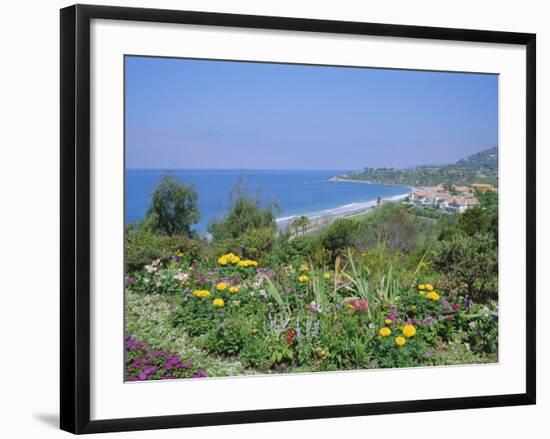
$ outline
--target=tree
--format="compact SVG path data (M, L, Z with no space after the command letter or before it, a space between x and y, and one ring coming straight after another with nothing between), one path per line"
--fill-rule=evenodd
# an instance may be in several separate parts
M153 192L151 204L147 211L145 220L153 232L165 236L181 235L192 236L191 225L197 223L200 218L200 212L198 206L198 197L194 188L183 184L177 179L170 175L164 175L161 180Z
M472 235L458 234L453 236L448 240L441 241L438 245L435 254L434 267L444 273L454 285L466 284L468 293L475 295L479 298L483 298L488 293L496 293L496 286L498 274L498 256L494 239L490 233L477 233Z
M357 231L359 227L357 222L353 220L344 218L336 219L327 229L325 229L321 236L321 243L324 248L329 251L333 258L335 257L346 249L353 246Z
M291 226L292 229L296 230L296 234L301 231L302 234L305 234L311 222L308 217L302 215L292 221Z
M272 203L264 205L260 204L259 195L251 195L246 189L242 181L238 181L232 191L230 198L230 207L226 216L220 219L215 219L210 222L207 229L215 241L229 238L238 239L253 230L264 229L271 229L276 232L276 220L275 211L277 208L276 204Z
M239 181L232 192L230 208L226 216L221 218L212 220L207 229L212 236L214 251L218 253L224 251L239 252L240 245L244 244L250 257L255 258L261 258L271 250L277 236L277 228L275 212L277 206L273 203L261 204L258 196L250 195Z

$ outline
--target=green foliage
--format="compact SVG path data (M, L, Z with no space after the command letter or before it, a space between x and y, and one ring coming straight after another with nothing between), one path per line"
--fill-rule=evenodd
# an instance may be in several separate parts
M151 204L148 209L146 215L146 222L153 232L157 234L166 236L181 235L192 236L191 226L200 220L200 213L198 207L197 194L195 190L192 186L186 186L174 177L169 175L165 175L153 192Z
M270 251L274 245L277 238L277 232L275 212L276 206L272 204L262 205L257 197L251 196L238 185L234 190L231 206L226 216L220 219L213 220L208 226L208 232L212 235L213 243L213 254L231 251L238 253L241 244L245 245L249 256L255 259L260 259Z
M268 365L270 361L269 348L264 338L257 334L251 334L245 339L240 356L240 360L245 367L259 368L263 368Z
M204 341L204 347L209 351L216 354L225 355L236 355L241 349L243 347L246 334L244 326L241 324L241 320L237 318L238 319L229 319L219 324L209 331Z
M210 329L220 321L219 313L213 312L210 300L203 299L197 300L192 298L185 301L177 310L173 319L173 324L176 326L181 326L185 328L188 334L195 336L205 335Z
M336 220L322 232L320 239L321 246L328 251L330 255L334 258L339 255L344 254L347 249L353 245L358 229L358 222L348 219L342 218Z
M293 230L296 235L300 234L305 234L307 230L311 223L311 222L308 217L307 217L303 215L296 218L292 221L290 225L290 229Z
M148 227L141 224L135 224L126 229L124 247L125 257L125 268L127 273L130 273L141 268L155 259L164 259L178 252L183 253L182 258L188 262L198 259L204 251L205 246L204 241L197 238L182 236L169 236L159 235L155 233Z
M473 317L469 322L464 341L468 343L471 350L477 354L496 352L498 344L498 314L494 311L491 312L488 308L484 308L479 314L473 316Z
M451 182L455 185L479 183L487 183L496 185L498 181L498 148L495 147L470 156L453 164L439 165L427 165L404 169L386 168L367 168L362 172L352 173L339 178L367 181L374 183L419 186L435 186L439 184L447 184Z
M228 213L224 218L212 221L208 226L208 230L212 235L214 241L229 239L238 239L244 236L252 230L265 229L269 229L276 230L275 213L275 205L269 204L265 206L261 205L258 197L254 197L249 194L241 187L237 186L232 194L233 200Z
M407 253L412 251L418 246L433 238L435 225L433 221L425 220L409 213L409 207L396 203L386 203L362 221L362 224L360 236L356 239L356 246L363 248L373 248L381 244L390 250L403 252Z
M125 245L127 282L126 293L132 302L127 312L127 329L153 346L177 352L193 350L201 365L205 364L209 376L261 372L307 372L379 367L402 367L494 361L498 350L498 325L496 321L497 261L498 197L491 193L477 194L481 205L462 214L422 215L414 208L396 203L383 203L370 214L337 220L324 229L307 232L307 225L295 224L295 232L277 230L274 205L264 205L237 187L231 207L226 216L211 223L209 229L213 240L208 244L191 236L162 233L155 229L155 215L149 215L146 221L128 228ZM407 338L403 347L396 344L396 337L405 337L403 326L414 322L417 333ZM438 295L430 299L424 286L420 295L416 285L432 283ZM382 336L381 327L391 329L391 336ZM248 255L243 259L242 243Z
M457 234L450 239L440 242L436 249L434 262L434 266L455 283L458 288L464 283L469 293L475 293L478 299L487 300L498 291L493 289L498 273L498 256L494 239L489 233L477 233L472 235Z

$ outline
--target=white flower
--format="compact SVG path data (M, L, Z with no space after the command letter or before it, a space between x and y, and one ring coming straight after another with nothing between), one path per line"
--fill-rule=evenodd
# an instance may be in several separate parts
M189 274L181 272L178 272L172 277L176 280L180 282L184 282L189 278Z
M156 271L156 267L155 267L152 265L145 265L145 270L149 273L154 273Z

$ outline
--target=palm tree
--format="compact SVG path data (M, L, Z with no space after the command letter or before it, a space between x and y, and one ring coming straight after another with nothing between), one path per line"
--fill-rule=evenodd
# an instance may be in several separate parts
M296 230L296 231L297 236L301 230L301 234L305 234L307 230L311 223L310 219L306 216L302 215L292 221L291 225L292 229Z

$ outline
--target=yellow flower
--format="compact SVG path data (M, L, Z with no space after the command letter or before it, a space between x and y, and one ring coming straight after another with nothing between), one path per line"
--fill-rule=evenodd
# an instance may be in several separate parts
M300 267L300 271L304 271L305 272L309 271L309 268L307 264L302 264Z
M224 256L219 257L217 261L219 265L220 265L224 266L228 264L229 261L226 255L222 255Z
M424 290L426 289L426 285L424 284L419 284L418 286L418 290Z
M200 298L207 298L211 296L211 292L208 290L196 290L192 292L193 296Z
M305 283L303 282L308 282L309 278L307 275L300 275L298 278L299 282Z
M383 328L380 328L379 333L382 337L386 337L390 335L391 333L391 332L390 328L385 327L381 327Z
M422 261L419 265L420 268L424 268L427 267L428 264L426 262Z
M423 296L427 293L426 292L425 290L419 290L419 294Z
M217 298L212 301L214 302L212 302L215 307L220 307L218 308L224 307L224 300L221 298Z
M238 262L238 266L241 267L257 266L259 264L255 261L251 260L242 260Z
M236 264L240 261L240 257L232 253L228 253L226 256L228 259L232 264Z
M407 325L403 327L402 331L405 336L409 338L414 336L416 333L416 328L412 325Z
M434 301L438 301L440 300L440 296L434 291L430 291L426 296L426 298Z
M415 311L417 310L417 306L415 305L414 305L410 307L410 310L414 312Z
M176 254L176 256L181 258L184 255L182 251L177 251Z
M233 286L229 288L229 292L234 294L238 292L239 292L239 287L237 286Z
M347 306L348 310L351 312L355 312L356 310L353 304L352 303L348 303Z
M258 332L257 328L252 328L251 330L250 328L250 333L255 334Z
M326 359L329 355L329 351L326 349L317 348L316 351L319 356L321 359L322 360Z
M329 273L324 273L324 279L328 279L327 280L331 278L331 274Z
M390 319L385 319L384 322L387 326L388 325L392 324L392 320Z
M433 285L428 283L428 284L425 285L426 289L426 290L431 291L435 290L434 289Z
M406 343L406 339L404 337L400 336L399 336L395 338L395 344L400 347L404 346Z
M227 283L223 282L221 282L216 285L216 289L219 291L222 291L226 289L227 287Z

